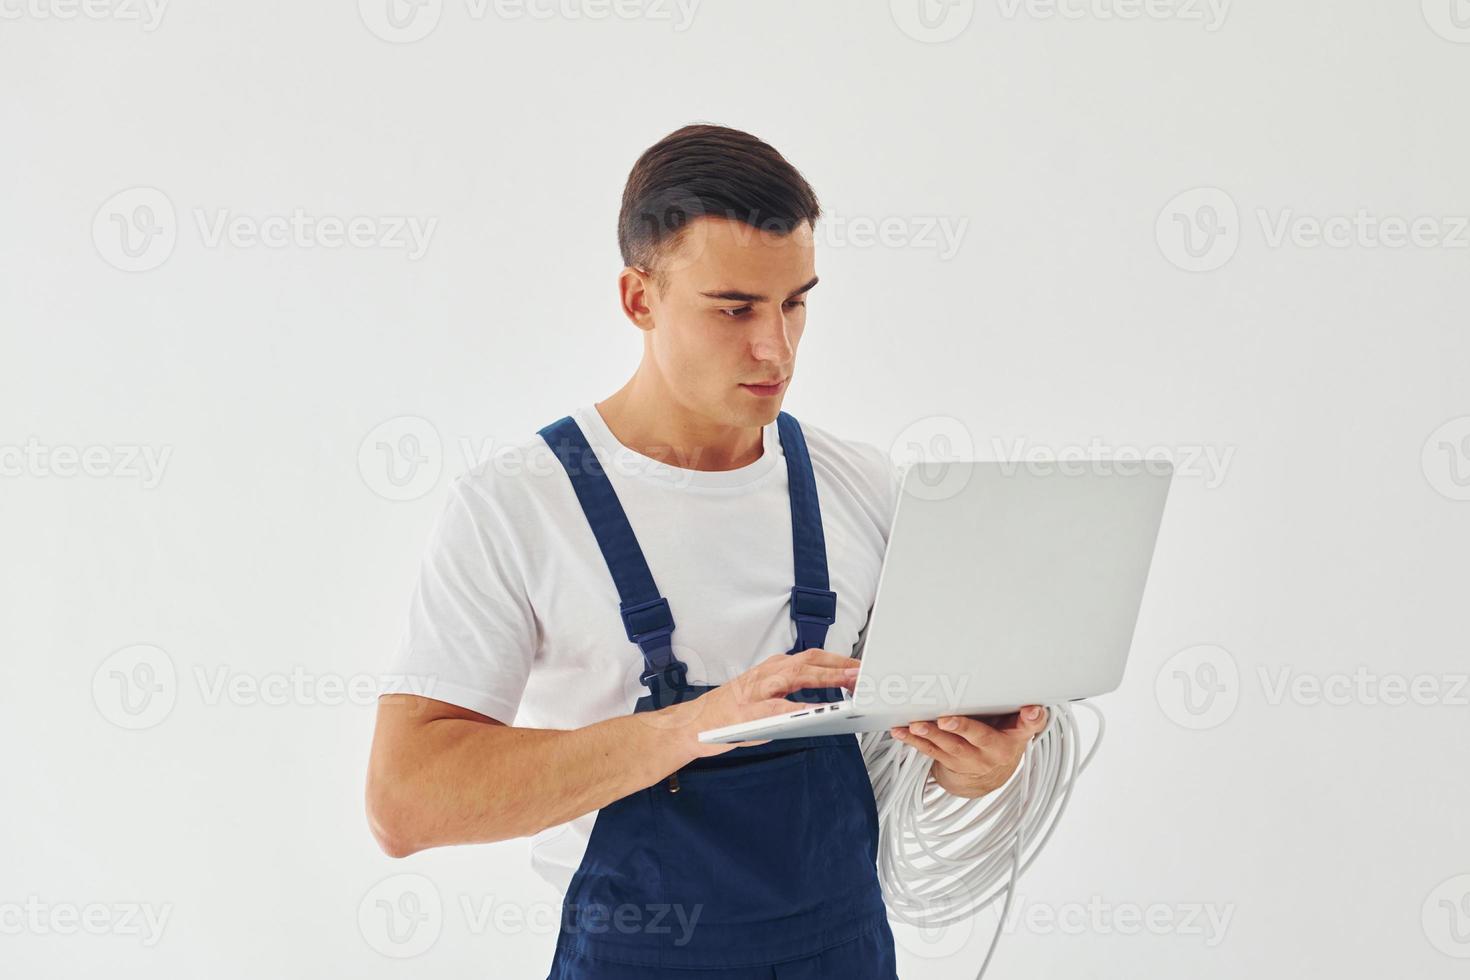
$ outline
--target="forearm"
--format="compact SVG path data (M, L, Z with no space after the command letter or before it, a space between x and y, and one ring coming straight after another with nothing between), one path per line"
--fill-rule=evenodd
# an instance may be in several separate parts
M391 740L381 753L375 749L369 785L369 809L375 832L386 851L397 856L441 845L489 842L526 836L600 808L664 778L693 758L665 711L619 717L574 730L518 728L455 717L438 718L422 723L412 739ZM405 704L395 710L412 710Z

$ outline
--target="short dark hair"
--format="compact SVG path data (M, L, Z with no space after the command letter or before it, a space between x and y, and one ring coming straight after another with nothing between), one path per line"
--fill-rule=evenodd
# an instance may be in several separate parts
M815 225L821 209L813 189L795 168L771 146L749 133L717 125L695 124L675 130L644 151L634 165L625 184L619 217L618 236L623 263L650 270L661 289L665 282L658 262L667 248L677 247L690 220L706 216L730 218L761 230L785 235L806 222Z

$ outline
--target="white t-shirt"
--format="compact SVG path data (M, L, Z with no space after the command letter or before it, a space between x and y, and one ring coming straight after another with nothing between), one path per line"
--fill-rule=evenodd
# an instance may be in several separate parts
M383 690L426 695L521 727L572 729L629 713L647 689L639 680L644 659L623 629L616 587L564 469L538 434L452 481L448 502L431 537L390 681ZM705 471L669 466L619 444L595 407L587 404L573 413L623 506L659 590L668 599L674 620L673 647L693 684L720 684L796 644L788 597L794 583L791 522L786 465L775 421L763 428L763 455L733 471ZM887 455L873 444L842 439L802 422L820 501L831 587L837 594L837 614L822 647L848 656L856 653L871 608L899 489L899 473ZM532 867L563 894L583 855L596 812L539 833L531 841Z

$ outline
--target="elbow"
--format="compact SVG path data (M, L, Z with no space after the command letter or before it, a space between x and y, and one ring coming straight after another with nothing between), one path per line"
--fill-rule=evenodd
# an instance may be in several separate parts
M396 859L405 858L423 849L412 842L411 838L374 819L371 823L373 835L381 850L386 856Z
M415 821L411 812L402 802L391 783L380 776L370 776L366 796L366 812L370 830L380 849L390 858L404 858L425 849L415 828Z

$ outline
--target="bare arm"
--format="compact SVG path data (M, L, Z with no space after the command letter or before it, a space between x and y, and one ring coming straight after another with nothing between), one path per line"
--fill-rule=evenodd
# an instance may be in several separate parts
M730 750L734 745L705 745L696 740L699 731L796 709L783 695L802 688L851 686L858 661L828 651L812 650L792 655L778 654L694 701L567 730L512 727L473 711L414 695L387 695L380 699L367 779L367 810L372 831L386 854L399 858L435 846L496 841L526 836L601 808L626 795L656 783L695 758Z

